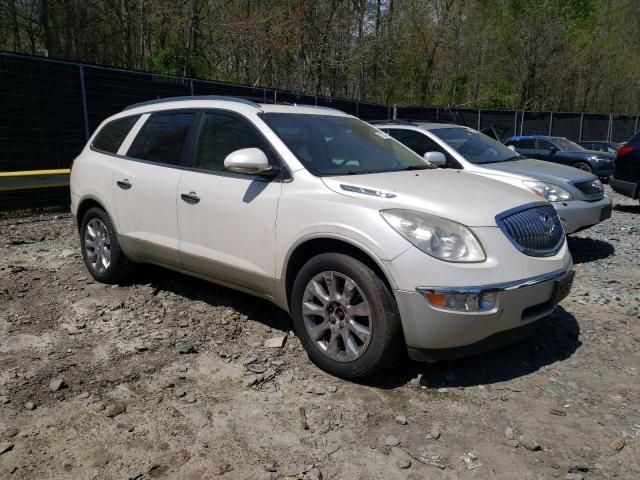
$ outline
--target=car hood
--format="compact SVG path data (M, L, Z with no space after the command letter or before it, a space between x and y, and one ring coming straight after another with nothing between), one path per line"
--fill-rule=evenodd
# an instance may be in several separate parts
M533 178L534 179L558 184L558 178L564 183L575 183L585 181L592 181L598 178L594 175L579 169L545 161L530 159L529 158L504 162L485 164L481 165L488 169L517 174Z
M490 178L462 172L458 170L430 169L428 170L392 172L374 174L322 177L323 181L328 188L339 194L379 203L379 209L400 208L428 213L446 218L468 226L496 226L495 216L500 213L519 206L540 201L540 198L531 192Z

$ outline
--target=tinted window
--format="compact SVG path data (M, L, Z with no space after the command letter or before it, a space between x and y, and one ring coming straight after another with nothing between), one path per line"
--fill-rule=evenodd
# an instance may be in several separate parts
M139 115L116 119L106 124L98 133L94 139L92 145L94 148L111 153L116 153L130 130L139 118Z
M321 176L330 175L359 174L433 168L425 160L387 134L357 119L348 117L300 114L289 114L269 113L261 116L312 174Z
M417 153L422 157L426 152L435 151L444 153L440 147L432 140L427 136L417 131L402 129L389 129L388 133L393 137Z
M521 139L523 140L518 140L513 143L517 147L515 148L524 149L536 149L535 140L531 139Z
M160 163L178 165L180 161L185 143L191 126L195 117L195 113L163 113L152 115L144 125L128 151L128 156Z
M431 130L431 132L446 143L453 148L468 161L475 164L483 164L514 160L521 157L506 146L495 140L479 132L465 128L459 128L440 128Z
M537 149L540 150L550 150L555 147L554 146L551 142L544 140L538 139L537 142Z
M229 115L213 113L206 113L199 134L195 158L195 166L199 168L216 171L225 171L224 160L231 153L242 148L259 148L267 153L262 140L253 127L246 122Z
M554 138L554 140L560 147L561 149L566 150L570 150L579 151L584 150L586 149L582 147L574 142L571 141L563 137L558 137Z

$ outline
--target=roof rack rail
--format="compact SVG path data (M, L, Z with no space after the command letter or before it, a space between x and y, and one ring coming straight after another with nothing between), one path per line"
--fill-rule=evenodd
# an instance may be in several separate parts
M202 96L181 96L161 98L137 103L128 106L123 109L124 111L139 107L164 103L176 101L193 100L214 100L234 102L240 103L251 106L255 108L260 108L260 105L250 100L236 97L212 95L204 95Z
M368 122L368 123L373 124L396 124L401 125L416 126L416 123L413 122L408 120L398 119L390 119L386 120L373 120Z

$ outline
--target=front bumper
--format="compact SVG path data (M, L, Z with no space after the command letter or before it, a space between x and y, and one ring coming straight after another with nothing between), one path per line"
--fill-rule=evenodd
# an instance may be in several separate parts
M450 358L479 352L473 345L499 333L517 329L517 334L527 330L525 326L549 315L560 301L569 294L574 275L573 270L569 268L513 282L472 287L418 287L415 292L403 291L395 291L409 353L413 359L427 361L442 358ZM480 313L445 310L430 305L422 294L427 291L434 291L450 293L473 293L497 292L497 303L493 310ZM500 335L512 341L519 339L519 335Z
M578 200L574 200L565 202L556 202L552 203L563 223L566 233L570 234L597 224L611 216L612 204L611 199L605 195L602 199L591 202Z

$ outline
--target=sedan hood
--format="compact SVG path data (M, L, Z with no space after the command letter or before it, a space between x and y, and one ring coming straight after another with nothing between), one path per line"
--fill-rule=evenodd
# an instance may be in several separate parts
M483 164L482 166L488 169L517 174L533 178L533 179L557 184L559 178L564 183L572 183L597 180L596 176L585 171L574 168L545 161L530 159L521 159L512 161Z
M495 218L499 213L522 205L540 201L539 197L523 189L489 178L455 170L429 169L430 170L390 172L374 174L323 177L323 181L328 188L339 194L379 202L379 209L401 208L428 213L452 220L467 226L496 226Z

